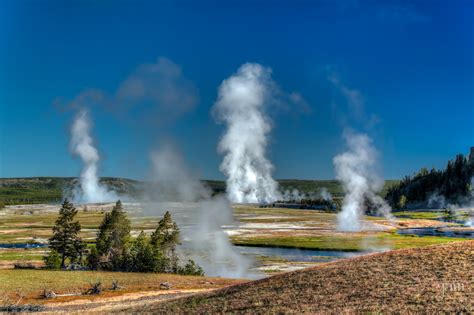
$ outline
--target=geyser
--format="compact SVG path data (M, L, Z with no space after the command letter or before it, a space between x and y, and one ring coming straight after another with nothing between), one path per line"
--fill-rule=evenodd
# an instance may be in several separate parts
M70 145L72 154L79 157L83 164L80 179L80 189L75 189L73 198L75 202L105 202L117 200L115 193L108 191L107 188L99 183L99 178L97 174L100 157L98 151L94 146L94 141L90 134L91 125L91 121L89 117L89 112L85 109L81 109L76 115L71 128L71 141Z
M227 194L230 201L240 203L269 203L281 198L277 183L272 177L273 164L265 157L268 144L268 137L271 130L271 124L266 112L266 105L272 101L275 85L271 77L271 70L255 63L246 63L240 67L236 73L222 82L219 88L218 98L214 108L214 112L218 121L226 123L226 129L218 147L218 151L225 156L219 169L226 175Z
M369 206L372 209L388 218L391 218L391 207L377 194L383 189L384 181L378 174L376 169L378 153L374 147L369 136L365 134L360 134L350 131L345 131L344 136L348 150L333 159L336 173L336 178L342 182L345 194L343 202L342 210L338 215L338 229L345 231L357 231L361 230L361 217Z
M165 146L163 149L152 154L153 170L153 181L155 185L153 192L153 199L161 201L157 206L166 206L180 226L183 238L182 248L187 257L194 259L204 270L206 275L239 278L256 277L248 272L253 262L238 252L230 242L227 235L221 226L234 224L233 211L225 196L212 196L212 191L195 176L186 165L182 157L173 147Z

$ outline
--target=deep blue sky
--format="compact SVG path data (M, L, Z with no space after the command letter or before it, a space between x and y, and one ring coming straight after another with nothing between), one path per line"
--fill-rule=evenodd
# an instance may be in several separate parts
M274 125L269 155L275 166L275 178L333 178L332 157L345 148L340 136L345 126L370 133L381 153L384 175L388 178L399 178L424 166L441 167L457 153L466 153L474 143L474 57L473 40L474 1L214 1L41 1L3 0L0 6L0 177L47 176L77 176L80 170L80 163L71 157L68 149L69 137L68 131L74 112L58 110L53 104L56 98L71 99L86 88L97 88L112 94L123 80L141 64L153 63L162 55L182 67L183 75L195 85L199 92L199 104L175 119L142 122L118 116L100 107L94 107L91 113L95 122L94 134L103 157L101 175L145 178L147 173L149 152L165 141L174 141L180 146L190 164L205 178L223 178L218 169L221 158L215 150L223 127L215 124L210 109L215 101L219 84L245 62L257 62L273 69L274 78L284 91L298 91L310 106L309 112L291 108L270 110ZM337 88L327 78L335 74L344 86L360 93L364 100L363 114L356 117ZM379 122L372 126L365 120L375 115Z

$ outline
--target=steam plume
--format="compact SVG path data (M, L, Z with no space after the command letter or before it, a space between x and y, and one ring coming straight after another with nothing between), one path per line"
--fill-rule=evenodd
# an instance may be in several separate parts
M74 198L76 202L95 202L112 201L117 198L115 194L107 190L107 188L100 184L97 174L100 157L98 151L94 146L93 139L90 134L91 124L88 111L84 109L81 109L76 116L71 128L71 149L72 153L80 158L83 163L83 167L80 180L81 188L80 194L76 191Z
M268 143L268 135L271 130L271 125L268 117L265 112L265 106L271 100L275 85L271 77L271 70L255 63L248 63L241 66L235 74L223 81L219 89L218 99L214 108L218 120L226 124L226 131L219 144L218 151L225 156L220 168L227 178L227 192L230 202L247 203L269 203L281 198L278 188L278 184L272 177L273 166L266 156L266 150Z
M171 146L166 146L161 151L153 152L152 157L154 172L154 181L157 186L154 190L159 201L168 201L168 204L162 204L176 209L169 209L180 226L183 237L183 250L187 251L186 256L191 256L204 270L207 275L214 276L236 277L240 278L249 276L249 271L252 261L235 250L227 235L223 230L221 226L233 224L233 211L228 201L222 196L213 197L210 189L199 181L185 164L181 156Z
M327 201L332 201L332 194L328 191L326 187L323 187L321 188L319 193L320 197L321 198Z
M346 152L336 156L333 160L337 178L342 182L345 193L342 210L338 215L338 225L340 230L351 231L356 231L361 230L361 223L360 218L369 205L379 213L391 219L390 207L377 193L382 190L384 183L383 179L377 175L376 167L377 157L377 152L373 146L372 141L366 134L359 134L352 132L345 132L344 137L348 147Z

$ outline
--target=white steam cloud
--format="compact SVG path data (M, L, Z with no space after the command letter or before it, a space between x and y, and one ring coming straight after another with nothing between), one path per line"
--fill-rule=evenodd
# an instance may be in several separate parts
M466 225L472 227L474 227L474 177L472 177L471 180L471 193L469 202L468 207L469 205L469 218L466 222ZM473 161L474 159L470 157L470 161Z
M300 202L304 199L322 199L328 201L332 201L332 194L328 191L326 187L321 187L319 191L320 192L314 193L315 192L307 193L303 193L296 189L289 190L285 190L282 195L282 201L289 201Z
M388 218L391 218L391 207L377 193L383 189L384 181L377 173L377 152L373 146L372 141L366 134L359 134L352 132L345 132L344 137L348 147L346 152L336 156L333 160L336 173L336 178L342 182L345 194L343 202L342 210L338 215L338 226L340 230L349 231L357 231L361 230L361 217L369 207Z
M215 105L214 110L218 121L226 123L226 131L219 144L218 151L225 156L220 168L227 178L227 193L230 201L240 203L269 203L281 199L278 184L272 177L273 164L265 157L268 144L268 136L271 130L271 124L265 110L266 105L272 100L275 84L271 77L271 70L254 63L248 63L241 66L235 74L223 81L219 89L218 99Z
M165 207L170 211L180 227L182 233L183 243L182 247L185 256L194 259L204 270L206 275L238 278L253 277L249 272L252 261L238 252L230 242L222 227L234 224L233 211L227 199L221 196L212 196L211 190L202 183L188 168L180 155L172 147L166 146L161 151L153 152L152 157L155 189L153 197L161 202L157 206Z
M319 194L321 199L328 201L332 201L332 194L328 191L326 187L322 187L320 190Z
M100 157L98 151L94 146L94 141L90 134L91 125L91 121L89 117L89 112L85 109L81 109L76 115L71 128L71 142L70 144L72 153L80 158L83 164L80 180L81 189L74 192L74 201L79 202L103 202L116 200L117 196L112 192L108 191L107 188L99 183L99 178L97 174Z

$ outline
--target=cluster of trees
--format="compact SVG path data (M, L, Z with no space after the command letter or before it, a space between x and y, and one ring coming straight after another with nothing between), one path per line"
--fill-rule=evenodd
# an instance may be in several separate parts
M334 201L321 198L305 198L303 199L294 199L278 201L275 203L265 206L266 207L278 207L282 203L286 204L286 208L290 204L297 205L292 208L298 207L296 208L303 209L318 209L328 211L333 211L338 209L338 204Z
M406 204L410 203L427 201L431 195L436 194L444 196L447 200L458 201L469 195L472 189L471 184L471 179L474 174L474 164L462 155L457 155L454 161L449 161L445 169L443 170L427 169L423 168L413 177L407 176L396 185L389 188L387 192L386 198L392 207L399 208L404 208Z
M160 272L193 275L203 275L203 269L190 259L183 267L181 263L175 248L179 245L179 229L168 211L160 221L155 231L149 236L142 231L135 239L131 235L131 224L120 201L117 202L112 211L105 214L98 231L95 246L86 246L79 236L81 228L80 222L73 220L78 212L70 201L65 200L59 212L59 216L53 229L53 235L49 241L50 253L44 259L47 268L54 269L66 268L66 264L76 264L94 270L149 272Z
M338 205L332 200L329 200L321 198L318 198L314 199L303 199L298 202L304 207L309 208L321 208L329 211L330 210L336 210Z

